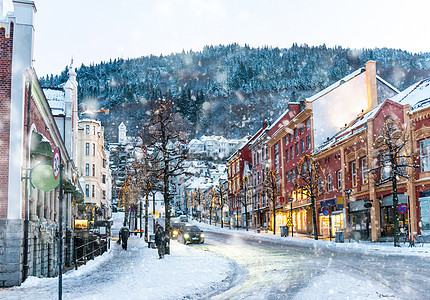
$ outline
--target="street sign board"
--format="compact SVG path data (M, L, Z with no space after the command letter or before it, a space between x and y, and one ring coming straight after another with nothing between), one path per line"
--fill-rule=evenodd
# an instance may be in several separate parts
M323 211L323 215L326 216L330 215L329 214L329 210L328 209L324 209Z
M60 152L58 147L56 147L54 151L52 166L53 166L53 172L54 178L56 181L59 175L60 169Z
M286 220L286 226L293 226L291 217L288 217Z
M405 214L408 210L408 208L406 204L400 204L397 206L397 210L399 214Z

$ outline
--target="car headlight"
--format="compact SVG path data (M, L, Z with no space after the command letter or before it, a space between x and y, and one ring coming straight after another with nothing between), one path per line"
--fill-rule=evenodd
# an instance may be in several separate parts
M177 229L176 231L175 229L173 232L173 235L177 235L178 233Z
M206 236L204 234L200 234L200 238L201 236L202 238Z
M189 234L184 234L184 238L189 238Z

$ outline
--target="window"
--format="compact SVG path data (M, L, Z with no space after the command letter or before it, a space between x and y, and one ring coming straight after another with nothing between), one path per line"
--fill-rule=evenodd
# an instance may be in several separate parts
M89 197L89 186L90 185L86 184L85 189L85 193L86 197Z
M357 162L353 161L350 163L351 171L351 175L352 187L358 186L357 185L357 174L356 163Z
M90 134L90 126L88 125L86 125L86 134Z
M93 127L93 135L95 135L96 134L95 127L94 125Z
M278 142L276 145L275 143L274 149L274 153L278 153L279 149L279 147Z
M310 135L307 135L306 138L307 149L310 149L311 147L311 140Z
M327 177L327 190L330 191L332 190L332 178L331 174L328 174Z
M89 143L86 143L86 150L85 151L86 155L89 155L89 150L90 152L89 148L90 149Z
M288 134L289 140L290 143L292 140L292 134L290 134L292 133Z
M289 135L285 136L285 145L288 145L289 139L288 140L288 136Z
M86 167L86 171L85 172L86 176L89 176L89 165L87 162Z
M290 159L293 159L294 155L293 145L292 147L291 145L290 150Z
M92 176L95 177L95 164L92 164Z
M303 153L305 150L305 143L304 139L301 139L301 152Z
M103 168L106 168L107 162L107 160L105 159L103 159Z
M275 167L278 171L279 169L279 154L276 154L275 157Z
M306 130L309 130L310 128L310 121L311 120L307 119L305 125L306 123Z
M427 139L420 142L420 152L421 168L421 172L426 172L430 171L430 139Z
M341 180L342 176L342 172L343 171L339 170L337 172L337 188L340 189L342 188L342 178Z
M302 126L304 125L300 126L299 131L300 129L300 134L303 134L304 130L304 126Z
M106 198L106 191L104 190L103 189L102 194L103 200L107 199Z
M291 175L290 178L291 176L291 181L294 181L295 179L295 171L293 168L291 171Z
M93 155L94 157L96 153L95 148L96 150L95 145L93 142Z
M261 180L260 175L260 171L257 171L257 184L260 184L261 181L259 180Z
M384 153L380 155L381 169L381 180L383 180L388 179L391 175L391 165L389 159L388 153Z
M295 138L298 137L298 131L296 127L294 130L294 136Z
M105 184L106 182L106 176L104 173L102 176L102 183Z
M290 150L286 149L286 155L285 155L287 163L289 160L289 151Z
M297 142L295 145L295 153L297 157L299 154L299 145Z
M290 182L290 173L288 170L286 173L286 181L289 182Z
M367 158L365 157L361 159L361 164L362 180L362 184L367 184L368 182L368 171Z
M92 197L95 197L95 185L92 185Z

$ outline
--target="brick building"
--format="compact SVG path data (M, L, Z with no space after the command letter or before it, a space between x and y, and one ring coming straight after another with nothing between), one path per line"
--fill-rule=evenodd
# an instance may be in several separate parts
M71 222L72 196L70 187L74 184L74 166L64 142L64 137L58 129L55 119L32 66L33 56L33 39L34 33L33 20L36 9L33 1L20 0L13 1L14 11L0 17L0 109L2 116L2 125L0 131L1 146L0 157L1 170L0 193L0 286L11 286L20 284L27 276L55 276L57 272L58 236L59 212L60 208L58 187L55 189L55 181L50 179L37 183L37 171L43 168L52 166L53 149L58 147L61 154L61 161L64 166L65 191L70 191L65 194L62 204L64 229L62 239L65 246L63 265L71 264Z

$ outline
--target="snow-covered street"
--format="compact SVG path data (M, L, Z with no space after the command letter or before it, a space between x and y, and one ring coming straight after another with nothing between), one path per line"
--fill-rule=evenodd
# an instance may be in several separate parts
M132 235L129 239L127 251L122 250L121 246L112 242L110 251L81 267L77 271L73 270L63 275L63 299L180 299L184 297L193 298L198 298L202 295L222 285L222 281L232 275L232 265L227 260L209 253L180 244L174 241L171 244L171 255L166 255L164 259L158 259L157 250L148 248L142 237ZM58 299L58 278L41 278L29 277L21 286L12 288L0 289L0 299L24 299L30 297L34 300L39 299ZM117 236L118 230L121 226L123 213L114 214L113 236Z
M254 231L232 230L194 221L189 221L205 230L206 242L201 245L184 245L175 241L171 241L171 255L166 255L164 259L158 259L156 249L149 249L142 237L131 235L127 252L123 250L120 245L112 242L110 251L81 267L77 271L73 270L66 273L63 277L63 299L70 299L246 299L380 299L381 297L391 299L426 299L429 292L427 275L430 269L430 246L395 249L392 244L370 243L352 243L338 244L327 241L316 241L300 237L284 238L266 233L258 233ZM58 287L58 279L29 277L20 287L0 289L0 299L23 299L31 295L32 299L57 299ZM113 234L116 238L123 217L123 213L114 214Z

